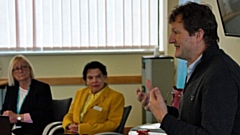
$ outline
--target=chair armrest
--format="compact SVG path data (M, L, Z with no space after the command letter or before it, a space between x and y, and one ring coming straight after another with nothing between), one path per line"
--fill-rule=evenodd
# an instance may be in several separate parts
M55 132L60 129L63 129L62 125L57 125L59 126L56 126L51 129L50 130L49 134L47 135L54 135Z
M44 128L42 135L49 135L49 132L52 131L50 130L56 126L61 125L62 125L62 121L58 121L50 123Z
M101 133L94 134L97 135L124 135L116 132L103 132Z

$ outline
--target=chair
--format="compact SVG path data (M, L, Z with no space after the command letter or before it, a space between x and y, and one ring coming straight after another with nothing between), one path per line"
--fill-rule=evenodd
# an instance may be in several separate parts
M116 132L104 132L96 134L97 135L123 135L123 133L125 125L126 122L132 108L132 106L130 105L125 107L124 106L124 111L122 119L120 124L116 130L114 131Z
M131 104L130 106L128 106L124 107L124 111L122 119L119 126L118 127L115 131L116 132L104 132L96 134L94 135L123 135L124 127L130 112L132 108ZM50 129L51 130L47 133L49 134L42 134L45 135L53 135L57 133L55 132L59 133L63 133L64 132L61 124L63 123L61 122L62 123L57 123L55 124L57 125ZM61 132L56 132L60 130L61 130Z
M53 122L48 124L44 129L43 133L41 134L44 135L50 135L50 133L51 129L52 129L57 126L62 125L62 122L63 118L68 111L71 103L72 102L72 98L67 98L65 99L56 99L52 101L52 105L53 117ZM60 132L62 132L61 130Z
M172 106L178 109L179 107L180 98L182 94L183 90L184 89L180 89L175 86L173 86L172 95L172 99L171 106Z

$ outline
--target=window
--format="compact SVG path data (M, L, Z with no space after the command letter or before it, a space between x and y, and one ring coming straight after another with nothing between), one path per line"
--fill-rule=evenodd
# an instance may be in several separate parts
M14 52L53 52L76 51L111 50L109 51L130 50L147 50L152 49L159 44L159 25L159 20L162 22L159 18L158 4L164 6L164 4L158 3L158 0L0 0L0 53L5 52L9 53ZM160 45L160 51L163 51L163 47Z

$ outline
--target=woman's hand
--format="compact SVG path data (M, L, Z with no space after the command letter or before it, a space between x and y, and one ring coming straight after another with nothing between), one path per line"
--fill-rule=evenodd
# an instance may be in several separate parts
M78 124L77 123L73 123L68 126L68 131L71 133L78 133Z
M9 119L10 123L17 123L18 120L17 119L18 115L15 113L9 110L3 112L3 116L9 116Z

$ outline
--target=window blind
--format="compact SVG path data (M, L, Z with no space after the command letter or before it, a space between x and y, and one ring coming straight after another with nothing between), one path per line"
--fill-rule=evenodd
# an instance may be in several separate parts
M158 0L0 0L0 48L1 52L8 52L21 51L25 52L30 51L36 52L53 51L61 52L64 51L103 50L152 49L156 46L158 46L159 17L158 6L159 5ZM160 46L160 51L164 48Z

